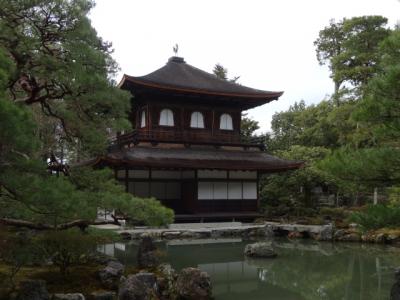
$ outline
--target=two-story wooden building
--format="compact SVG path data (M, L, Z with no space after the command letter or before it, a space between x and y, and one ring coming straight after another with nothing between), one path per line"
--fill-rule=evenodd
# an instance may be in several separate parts
M259 206L258 182L261 174L285 171L301 166L300 162L288 161L271 156L265 152L262 144L252 143L247 139L242 140L240 128L242 111L262 105L279 98L283 93L258 90L220 79L213 75L187 64L182 57L171 57L165 66L145 76L137 77L125 75L119 85L122 89L130 91L132 95L132 108L131 119L134 131L119 135L110 148L108 155L97 160L95 164L109 166L115 169L116 178L125 186L127 191L141 197L155 197L174 210L178 219L227 217L232 218L256 216Z

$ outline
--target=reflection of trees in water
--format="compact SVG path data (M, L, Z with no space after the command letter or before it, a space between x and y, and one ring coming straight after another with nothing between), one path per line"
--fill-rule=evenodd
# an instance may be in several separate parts
M175 268L179 269L188 266L198 266L210 274L213 282L214 292L218 299L264 299L265 295L269 295L269 299L312 299L379 300L387 299L394 280L392 268L400 265L399 249L392 247L386 247L375 245L318 243L314 241L297 240L295 241L281 240L273 243L279 256L275 259L243 259L243 250L246 243L209 244L177 246L168 246L161 244L161 249L167 252L166 260L172 263ZM130 264L136 260L136 245L127 245L125 251L115 248L115 253L122 262Z
M277 285L289 290L295 291L307 299L344 299L348 300L358 299L362 300L367 299L375 300L387 299L393 280L393 267L397 266L400 262L397 249L385 249L381 247L372 245L367 247L354 244L350 245L330 244L326 243L322 244L324 248L321 252L316 250L319 244L313 243L308 244L300 243L297 248L295 243L282 243L276 246L279 256L273 264L265 265L265 260L250 260L246 261L252 266L259 266L258 274L260 281ZM331 249L327 249L326 245L330 245Z

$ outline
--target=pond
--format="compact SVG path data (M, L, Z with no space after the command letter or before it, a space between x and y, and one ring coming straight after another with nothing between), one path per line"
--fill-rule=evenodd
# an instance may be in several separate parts
M159 248L165 252L165 259L177 270L190 266L199 268L207 272L211 276L213 287L213 294L217 300L227 299L231 300L242 299L250 300L263 299L296 300L328 299L332 300L341 299L380 300L389 299L390 289L394 282L394 268L400 265L400 249L389 246L341 243L317 242L310 240L296 240L280 239L274 240L274 247L278 254L276 259L247 259L242 255L245 245L251 242L238 239L222 239L220 240L190 240L170 241L158 244ZM100 251L114 256L127 265L135 265L137 246L135 242L104 245L98 247Z

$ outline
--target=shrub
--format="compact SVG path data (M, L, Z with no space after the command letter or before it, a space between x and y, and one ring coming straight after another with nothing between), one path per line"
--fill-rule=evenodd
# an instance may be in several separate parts
M135 212L131 214L134 215L134 219L130 219L129 221L134 224L142 224L152 226L162 226L167 225L174 222L174 214L173 210L168 208L164 206L157 200L153 198L144 198L146 199L139 198L135 198L130 204L127 210Z
M353 212L350 216L349 220L356 223L360 226L362 230L367 230L378 229L382 228L387 227L391 228L400 226L400 206L390 206L380 204L376 205L370 205L363 211L357 212Z
M40 262L40 257L37 255L31 235L29 231L25 230L18 232L13 232L0 229L0 262L3 263L0 274L0 299L8 299L8 295L15 289L16 285L15 279L22 267Z
M343 220L349 217L350 213L349 211L344 208L340 207L334 208L326 207L324 207L320 209L319 212L320 215L325 217L329 217L336 220Z
M46 259L50 259L54 265L58 267L61 273L65 275L71 266L87 263L90 256L95 250L98 243L104 241L97 230L96 234L84 233L76 229L69 229L71 230L59 231L54 231L42 233L39 237L37 237L36 243L39 250Z

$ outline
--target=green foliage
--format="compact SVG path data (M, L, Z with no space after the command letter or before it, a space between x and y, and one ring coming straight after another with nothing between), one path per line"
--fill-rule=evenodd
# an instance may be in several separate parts
M389 204L393 206L400 206L400 187L396 186L392 186L394 187L389 188L388 195L389 193Z
M153 226L164 226L168 224L173 223L174 217L174 212L170 209L162 206L160 202L154 198L146 199L134 198L136 199L125 208L129 211L132 212L133 218L130 220L134 223L138 223Z
M228 79L228 69L223 67L221 64L217 63L214 67L213 70L213 74L217 76L219 78L223 80L226 80L231 82L236 83L240 76L236 76L231 79Z
M297 102L286 111L275 114L271 123L272 133L267 136L267 149L274 154L283 158L306 161L305 167L296 171L268 176L262 181L261 194L263 204L278 214L293 213L298 207L315 205L312 190L316 187L324 187L334 194L337 202L359 204L361 197L363 201L369 200L364 195L371 194L375 187L399 186L399 159L400 117L400 91L398 82L400 81L400 36L399 29L392 30L387 28L387 19L380 16L364 16L338 21L331 20L330 25L321 30L315 44L319 64L328 64L335 84L335 92L331 99L322 101L318 104L306 106L304 101ZM391 195L393 199L395 194L392 189Z
M328 62L331 72L331 76L335 84L335 94L337 94L341 85L346 82L351 84L354 88L354 92L358 93L379 70L380 55L378 50L380 43L389 35L390 30L386 28L387 23L387 19L381 16L364 16L360 17L355 17L337 22L331 20L330 25L321 30L318 38L314 43L320 64L324 64Z
M85 234L76 229L69 229L71 230L61 231L47 232L36 238L37 247L45 259L50 259L56 267L57 266L62 274L66 274L71 266L87 263L91 253L95 251L97 243L101 240L98 235Z
M398 167L400 163L400 150L392 148L383 147L381 148L368 148L358 149L344 148L336 151L324 160L318 163L318 167L323 170L342 180L358 184L370 184L381 185L382 182L391 183L399 182L400 176Z
M248 117L246 113L243 113L241 117L241 137L250 141L252 137L255 137L255 131L259 129L259 123L256 121Z
M380 49L375 49L376 55L382 58L378 66L378 74L370 79L365 89L365 95L353 108L353 112L350 116L357 124L357 129L353 135L353 143L349 143L325 159L319 166L341 180L349 182L357 186L364 185L385 186L398 185L400 178L399 173L400 165L398 145L398 139L400 135L400 103L399 99L400 91L398 83L400 79L400 58L398 52L398 48L400 44L400 32L396 29L381 44Z
M400 46L400 30L395 30L382 44L380 53L383 58L380 65L382 72L369 82L366 96L359 104L358 109L355 114L356 119L373 128L373 131L378 143L390 144L392 146L398 146L397 140L400 136L400 102L399 98L400 92L400 88L398 83L400 79L400 55L397 53Z
M271 151L288 149L293 145L301 145L311 147L317 147L336 148L348 142L351 138L356 126L355 122L349 117L354 109L354 103L348 103L337 108L332 101L322 101L317 105L306 106L304 101L300 101L289 108L288 111L275 113L271 122L272 138L269 142L268 147Z
M0 263L3 263L7 265L6 271L0 276L0 299L5 294L9 295L16 287L16 283L15 278L24 266L40 262L41 258L37 253L29 233L25 232L10 232L4 229L0 231ZM4 296L4 299L9 298Z
M214 75L215 75L219 78L224 80L228 80L227 74L228 72L229 71L220 64L218 62L214 67L213 71Z
M400 226L400 206L390 206L384 205L378 204L380 205L369 205L365 211L352 213L349 219L353 222L357 223L363 231L383 228L387 227L391 228Z
M52 175L48 169L48 159L53 156L60 164L73 165L77 161L101 155L106 151L107 141L110 133L128 126L127 114L130 104L130 95L116 87L112 79L119 67L111 56L111 45L98 37L87 16L94 3L89 0L34 0L10 1L0 0L0 209L0 220L15 219L32 223L45 229L66 229L61 225L80 220L84 227L95 219L97 207L120 210L129 218L137 218L150 225L164 224L173 220L172 211L163 208L159 202L151 201L147 204L125 192L115 180L112 171L80 167L71 167L67 169L68 176ZM136 210L139 206L145 209Z
M291 160L301 160L305 161L305 166L297 170L280 174L270 175L264 178L262 183L261 194L262 202L271 206L278 206L284 203L295 210L298 207L305 206L310 207L314 205L314 199L311 192L314 187L333 184L333 180L326 173L315 167L315 163L325 157L330 152L326 148L318 147L292 146L289 150L281 151L276 151L275 154L280 157Z
M48 0L34 1L27 0L21 1L9 1L1 0L0 5L0 31L1 49L7 56L11 57L14 67L7 84L10 97L13 101L30 105L35 104L40 105L41 114L53 118L62 128L62 135L69 143L71 147L78 147L75 140L79 139L79 147L92 153L97 153L103 150L106 144L107 128L116 129L128 124L125 117L129 106L129 95L115 87L109 77L116 73L117 66L111 55L111 45L103 41L97 35L86 15L93 6L93 2L88 0L80 0L68 1L62 0L52 1Z
M333 207L335 208L329 207L324 207L319 210L319 215L326 217L329 217L335 220L343 220L347 219L350 215L350 213L346 208L340 207Z

